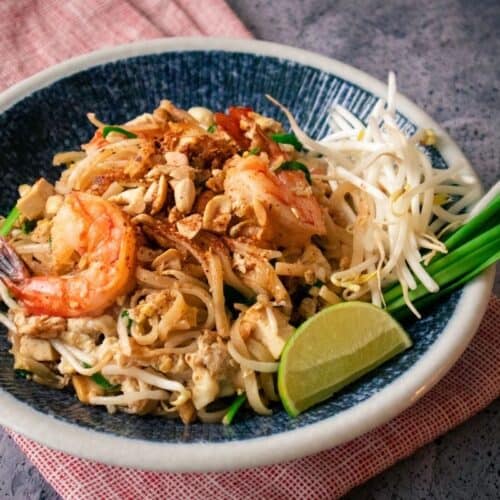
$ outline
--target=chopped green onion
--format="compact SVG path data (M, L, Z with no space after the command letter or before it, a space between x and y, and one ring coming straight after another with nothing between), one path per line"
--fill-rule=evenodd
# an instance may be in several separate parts
M22 369L15 369L14 371L16 376L20 378L27 379L33 374L30 371Z
M272 140L278 143L285 144L289 144L293 146L297 151L301 151L304 149L302 144L297 138L294 133L285 133L281 134L272 134L271 137Z
M4 237L8 235L20 215L20 212L16 205L9 213L5 220L0 229L0 236Z
M258 147L256 147L249 149L248 152L251 155L258 155L261 151L262 150Z
M497 261L499 257L494 255L485 261L477 268L466 274L446 287L442 288L436 293L429 293L413 303L417 310L422 310L427 307L437 303L438 299L449 295L476 277L485 269ZM402 320L413 314L410 311L407 307L400 307L390 311L391 315L398 320Z
M130 330L133 323L133 321L130 317L129 311L125 309L125 310L122 311L121 316L123 318L127 319L127 322L126 327L128 336L131 336L131 332Z
M450 251L469 241L479 233L483 233L493 225L498 224L500 220L500 195L497 195L489 205L483 210L464 224L446 239L444 242L449 252Z
M210 125L207 129L207 131L208 133L212 133L216 132L217 128L218 127L214 124Z
M32 232L36 226L37 225L37 221L35 220L29 220L27 219L22 222L21 227L22 231L24 234L28 234Z
M90 377L93 381L105 390L109 392L115 392L121 389L120 384L111 384L100 372L94 374ZM82 364L84 368L91 368L91 365L84 362Z
M276 169L276 173L282 170L292 170L299 171L303 172L306 179L308 183L312 185L312 180L311 175L308 169L303 163L296 161L287 161L282 164Z
M127 130L118 126L108 125L104 127L103 126L103 130L102 134L105 139L109 133L114 132L121 134L127 137L128 138L137 138L138 136L134 133Z
M222 421L223 425L230 425L241 407L246 399L246 394L238 395L230 406Z
M93 381L104 389L109 392L116 392L120 390L121 386L120 384L111 384L101 373L97 373L93 375L92 374L91 378Z
M123 310L121 314L122 319L123 318L127 318L128 320L127 325L127 329L131 329L130 328L132 325L133 321L130 317L129 311L127 310Z

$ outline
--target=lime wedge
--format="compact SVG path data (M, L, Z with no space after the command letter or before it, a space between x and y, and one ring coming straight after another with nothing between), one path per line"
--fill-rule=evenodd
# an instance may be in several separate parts
M362 302L346 302L326 308L303 323L286 343L280 361L278 373L278 388L281 400L286 410L291 416L295 416L314 405L330 397L336 392L368 372L411 346L412 342L408 335L396 321L386 312L374 305Z

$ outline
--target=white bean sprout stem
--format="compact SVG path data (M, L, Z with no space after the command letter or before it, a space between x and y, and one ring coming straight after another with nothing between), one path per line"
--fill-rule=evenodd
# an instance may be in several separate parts
M328 164L328 181L334 192L342 182L350 182L373 200L375 215L370 222L373 234L377 234L378 251L373 251L373 242L368 238L362 238L355 244L364 246L355 250L364 260L354 266L332 274L331 281L345 289L344 297L357 297L366 288L374 304L383 303L382 288L397 279L401 285L406 303L414 313L419 315L409 300L408 291L417 287L416 277L430 292L435 292L440 288L427 272L425 267L431 252L446 252L446 248L439 241L440 229L465 220L465 214L480 197L480 189L476 181L462 171L463 165L451 165L445 170L434 167L421 144L432 145L436 137L432 131L419 129L413 136L408 136L397 127L397 90L395 74L390 71L388 79L388 93L386 101L379 99L364 123L346 109L337 105L330 108L329 121L331 128L322 140L315 141L301 130L289 110L272 98L269 99L281 108L288 118L292 130L305 147L324 156Z

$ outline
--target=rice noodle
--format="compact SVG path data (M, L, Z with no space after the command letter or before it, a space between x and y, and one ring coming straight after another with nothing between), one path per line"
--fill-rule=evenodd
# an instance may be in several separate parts
M176 381L168 379L164 377L150 373L148 371L133 367L122 368L116 365L106 365L101 370L103 374L112 376L116 375L125 376L129 376L135 378L153 386L163 389L167 391L183 392L186 390L182 384Z
M186 303L181 292L173 289L171 293L175 296L173 303L170 306L167 311L163 312L159 321L158 328L160 340L165 341L169 332L175 329L182 318L186 307Z
M223 279L221 263L219 257L210 251L207 253L208 265L208 271L209 281L214 307L215 323L218 331L221 336L225 337L229 336L229 321L226 314L225 307L225 300L223 290Z
M87 153L80 151L67 151L69 152L64 152L54 155L52 163L55 166L59 166L64 164L68 164L84 159Z
M274 377L271 373L267 373L261 372L259 375L259 380L265 395L268 400L273 401L279 401L280 399L276 391Z
M143 286L152 288L157 289L171 289L175 282L175 280L166 276L163 276L148 270L141 267L138 267L136 271L136 277L139 284Z
M252 359L246 358L239 353L235 348L230 340L227 345L228 351L231 356L242 366L248 369L259 372L272 373L277 372L279 363L274 362L270 362L258 361Z
M215 314L213 302L212 298L208 292L203 288L188 284L181 284L180 287L181 292L185 294L195 296L204 303L206 310L207 316L203 325L203 328L210 329L215 325Z
M124 310L121 310L117 320L117 331L121 352L129 357L131 354L131 347L128 332L128 318L125 314L126 311L128 316L128 311Z
M168 339L165 341L164 346L166 348L175 347L185 342L186 340L195 339L201 334L201 330L195 330L191 331L187 331L180 333L170 335Z
M254 371L247 371L243 373L243 378L245 389L246 394L250 405L254 411L262 415L271 415L272 411L264 405L260 396L259 391L258 383L256 375Z
M142 346L148 346L154 344L158 340L160 336L159 325L159 318L155 317L149 320L150 324L150 329L148 333L144 333L140 331L138 325L135 323L131 325L130 331L131 335L136 343Z
M89 122L97 128L102 128L107 125L106 124L98 119L95 114L96 113L87 113L87 115L86 115Z
M44 253L50 253L50 243L33 243L31 244L21 244L15 245L16 252L21 255L23 254Z
M177 279L181 283L186 284L190 284L201 288L206 290L209 286L202 281L198 279L193 277L186 273L182 271L171 269L165 269L161 274L165 276L172 276Z
M81 361L91 366L95 364L95 358L91 355L74 346L70 345L66 343L65 348L76 358L80 361Z
M143 391L129 392L123 395L111 396L90 396L89 400L92 405L129 405L142 400L168 400L170 395L166 392L161 390L141 390Z
M99 372L104 365L109 362L112 357L112 353L108 352L93 366L89 368L84 368L80 361L74 355L68 348L66 344L62 341L55 339L50 340L52 346L71 366L76 372L82 375L89 376L93 375Z

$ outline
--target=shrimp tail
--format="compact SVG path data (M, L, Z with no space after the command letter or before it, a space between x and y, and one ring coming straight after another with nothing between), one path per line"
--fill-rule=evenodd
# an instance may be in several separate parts
M3 237L0 237L0 279L7 283L18 284L29 278L29 271L21 259Z

